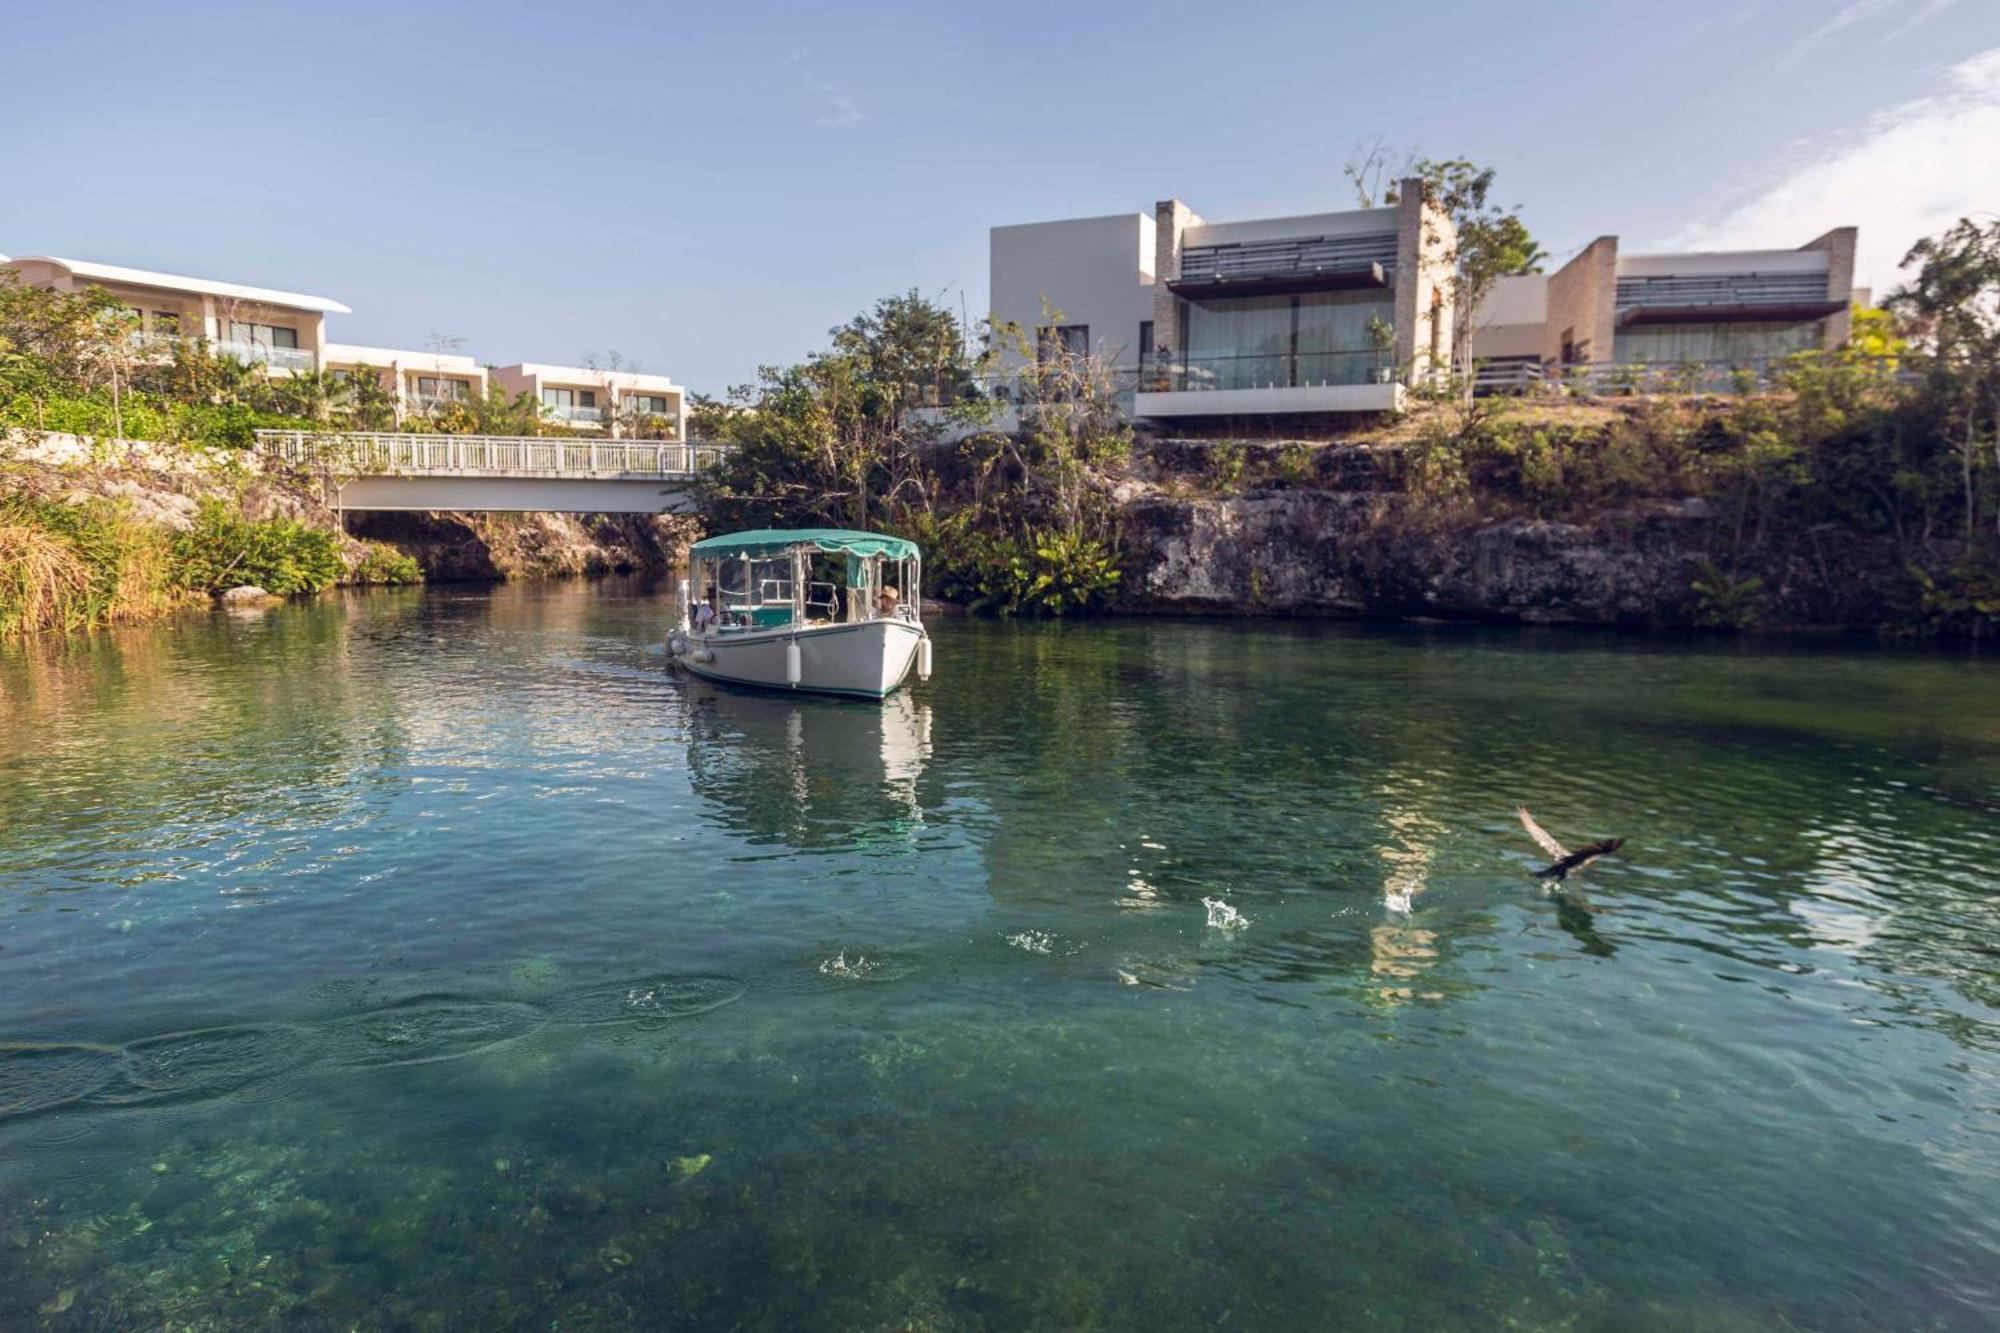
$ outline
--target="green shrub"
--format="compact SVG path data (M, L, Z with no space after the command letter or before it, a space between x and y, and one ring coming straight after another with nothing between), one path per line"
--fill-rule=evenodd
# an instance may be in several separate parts
M1695 624L1708 628L1743 630L1755 628L1762 615L1762 579L1755 577L1740 578L1706 560L1690 586L1697 597L1692 617Z
M364 556L348 574L347 581L356 584L409 584L421 582L424 576L421 567L415 558L380 542L367 542Z
M1283 482L1291 486L1302 487L1311 485L1315 478L1313 450L1305 444L1294 442L1281 447L1278 459L1278 475Z
M1247 462L1247 448L1237 443L1216 443L1208 449L1207 468L1209 481L1218 492L1226 494L1235 490L1243 480Z
M220 500L203 501L193 527L174 536L173 547L185 587L213 592L251 583L277 595L319 591L334 584L345 571L335 534L283 517L254 522Z

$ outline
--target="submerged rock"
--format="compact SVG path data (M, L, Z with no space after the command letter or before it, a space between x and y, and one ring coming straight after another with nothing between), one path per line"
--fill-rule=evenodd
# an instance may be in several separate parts
M265 606L280 603L283 599L258 586L246 584L233 587L220 594L220 599L225 606L233 608Z

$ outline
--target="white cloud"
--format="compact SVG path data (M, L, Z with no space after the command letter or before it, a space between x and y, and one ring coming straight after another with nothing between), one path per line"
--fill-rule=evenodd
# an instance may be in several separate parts
M1906 102L1877 113L1851 135L1813 148L1755 195L1668 238L1671 248L1716 249L1796 246L1839 224L1861 228L1856 282L1883 291L1897 281L1899 263L1911 244L1966 215L1992 213L2000 198L2000 84L2000 46L1948 68L1943 93Z
M860 106L856 99L831 83L823 82L816 85L816 90L825 101L826 108L815 122L822 127L843 129L856 127L869 121L870 117Z
M784 67L794 67L805 61L810 56L810 47L800 46L791 51L788 55L784 57L781 63Z
M1900 13L1904 15L1903 20L1881 40L1888 41L1903 35L1954 5L1957 0L1850 0L1822 24L1799 37L1780 58L1778 64L1781 71L1793 68L1822 43L1845 30L1881 16Z

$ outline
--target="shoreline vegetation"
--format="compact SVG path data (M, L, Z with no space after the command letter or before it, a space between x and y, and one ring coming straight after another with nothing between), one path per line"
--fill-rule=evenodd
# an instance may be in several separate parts
M831 333L827 348L718 397L693 399L694 435L731 448L697 487L702 528L844 525L893 531L926 548L926 595L986 614L1048 616L1157 610L1625 625L1724 630L1831 629L1976 639L2000 634L2000 224L1967 221L1911 250L1912 281L1879 310L1861 310L1847 350L1799 355L1761 382L1718 394L1668 382L1609 396L1474 397L1464 383L1426 387L1405 414L1332 426L1310 438L1163 438L1136 431L1120 410L1113 368L1005 325L975 328L916 292L888 298ZM371 515L352 537L300 479L265 472L248 450L258 427L338 429L380 426L367 378L269 377L186 344L164 361L134 359L127 311L101 292L57 293L0 282L0 636L147 620L247 583L284 596L345 584L641 568L670 564L692 525L661 516L642 533L579 516ZM532 404L494 400L405 429L541 432Z

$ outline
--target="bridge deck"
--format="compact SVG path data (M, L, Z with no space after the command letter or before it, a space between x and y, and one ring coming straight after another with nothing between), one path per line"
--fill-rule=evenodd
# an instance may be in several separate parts
M498 478L572 478L656 480L688 480L723 454L723 446L673 442L389 433L258 430L259 449L283 461L322 471L358 476Z
M689 483L725 451L722 446L673 442L351 432L258 430L258 447L266 456L317 473L330 505L342 510L529 511L596 513L663 513L690 508Z

